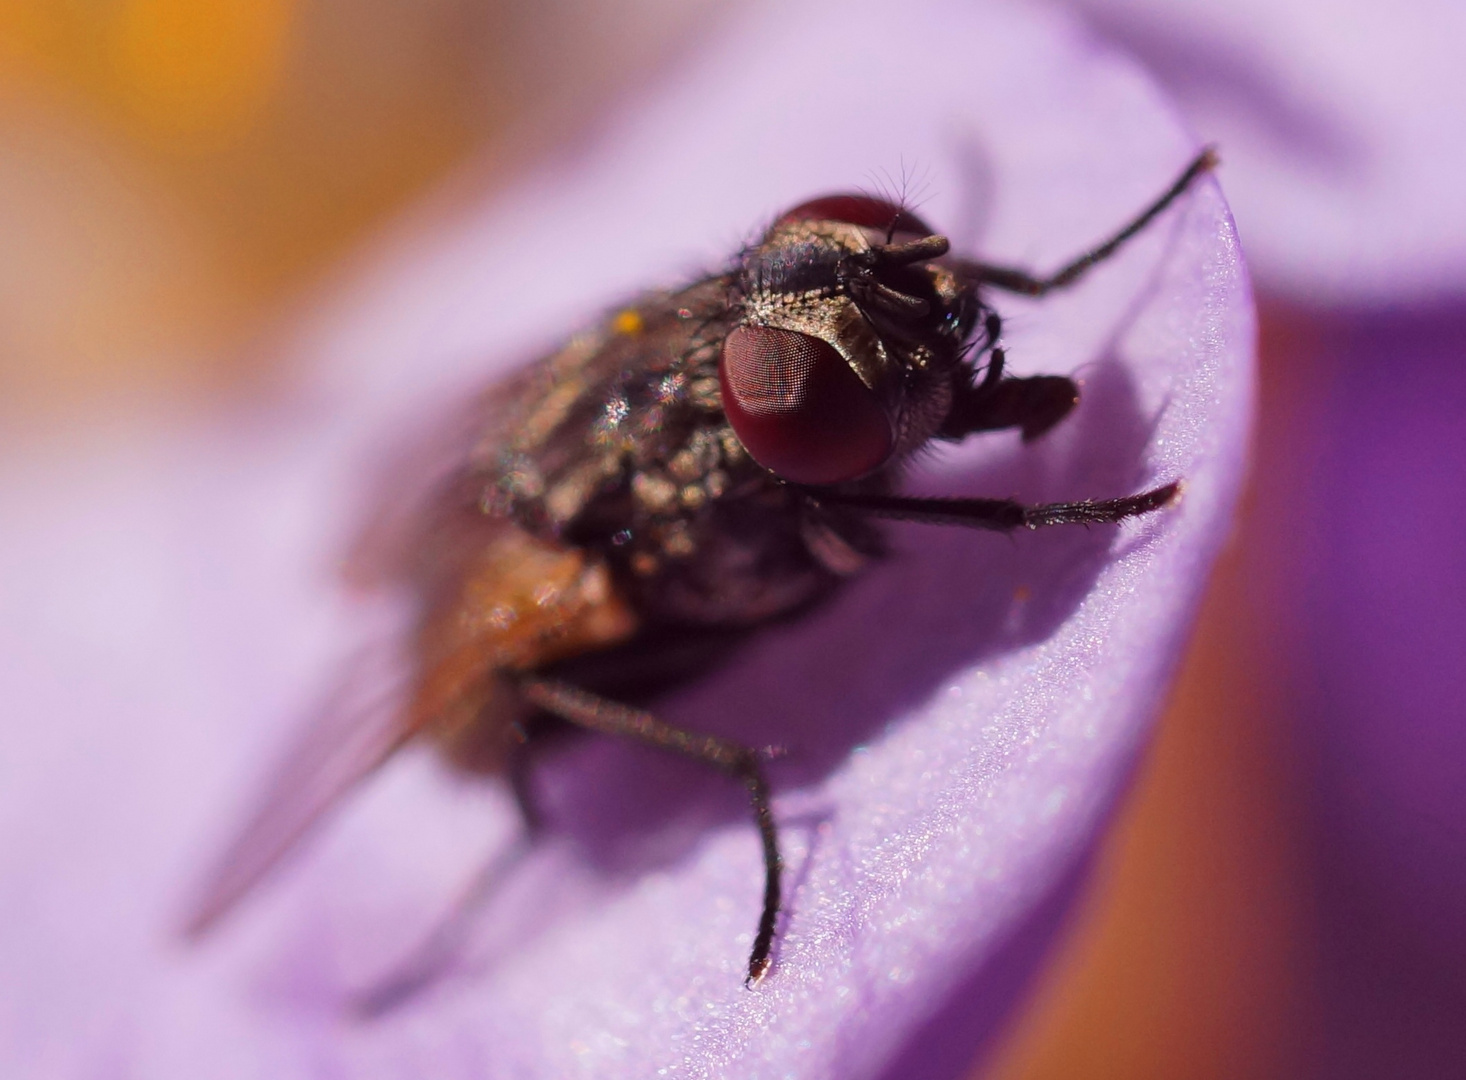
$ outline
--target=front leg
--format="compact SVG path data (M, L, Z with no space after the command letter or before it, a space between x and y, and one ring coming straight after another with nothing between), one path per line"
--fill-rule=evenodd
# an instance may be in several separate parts
M1061 376L1005 377L1005 350L996 346L1001 330L1001 319L996 312L989 310L984 319L985 347L991 347L990 361L980 381L975 382L971 367L965 364L956 375L952 405L938 433L941 438L959 441L973 433L1018 427L1025 441L1030 441L1047 432L1065 417L1079 401L1078 387L1071 379Z
M1067 416L1079 401L1079 390L1075 381L1063 376L1003 377L1005 354L1001 348L994 348L983 380L975 385L964 378L956 384L952 406L938 433L939 437L959 441L973 433L1019 427L1026 442L1043 435Z
M959 525L997 531L1011 531L1021 528L1034 529L1059 524L1107 524L1154 511L1172 502L1182 488L1178 481L1143 493L1114 499L1028 505L1009 499L918 497L812 488L801 489L816 504L841 506L878 517L935 524Z
M1019 268L998 266L977 261L960 261L961 274L978 285L988 285L1007 291L1039 298L1054 290L1074 284L1091 268L1109 258L1130 239L1140 232L1187 190L1196 179L1216 167L1218 158L1214 148L1208 147L1192 161L1170 187L1134 218L1109 238L1076 258L1055 272L1046 276L1036 275Z

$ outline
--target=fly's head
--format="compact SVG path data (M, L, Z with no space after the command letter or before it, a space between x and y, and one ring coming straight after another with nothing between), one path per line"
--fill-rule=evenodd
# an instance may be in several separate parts
M967 342L982 311L975 287L940 262L950 245L912 213L884 200L860 195L835 195L805 203L785 213L743 257L734 287L736 320L724 343L719 372L724 411L734 431L753 459L785 481L824 486L865 477L901 459L936 435L951 405L955 375L964 362Z

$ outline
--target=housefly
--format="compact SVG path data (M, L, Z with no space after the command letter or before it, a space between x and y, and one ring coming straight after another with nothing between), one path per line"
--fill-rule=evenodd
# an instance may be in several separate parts
M746 969L750 986L768 972L781 894L781 857L764 764L769 752L669 725L628 700L685 676L746 632L813 607L884 553L876 518L1009 531L1075 523L1110 523L1163 508L1177 495L1178 482L1118 498L1031 506L1003 498L929 498L899 494L901 468L921 447L1006 428L1034 440L1063 419L1078 401L1078 386L1066 376L1009 376L989 289L1039 297L1073 283L1146 226L1216 162L1207 149L1144 211L1108 239L1048 276L963 258L910 208L867 194L815 198L784 213L722 273L638 298L500 388L492 419L418 522L395 577L417 597L410 680L401 705L337 738L303 743L209 881L190 928L202 932L250 888L333 801L410 739L425 733L482 767L510 771L528 737L548 718L661 747L706 763L746 786L763 849L764 897Z

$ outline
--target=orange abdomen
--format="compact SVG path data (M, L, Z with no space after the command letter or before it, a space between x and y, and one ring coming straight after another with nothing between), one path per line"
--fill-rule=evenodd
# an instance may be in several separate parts
M453 582L425 612L416 637L416 677L404 720L405 734L431 729L449 738L475 725L490 727L474 744L508 747L518 740L513 727L522 710L503 675L530 670L627 640L637 630L637 616L617 591L604 563L584 551L544 542L515 527L499 533L469 558Z

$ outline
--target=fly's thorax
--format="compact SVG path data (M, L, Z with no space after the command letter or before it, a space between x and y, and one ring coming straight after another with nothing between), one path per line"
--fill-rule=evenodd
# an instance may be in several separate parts
M669 482L675 499L689 483L709 480L717 487L715 445L723 420L717 384L717 359L726 328L727 281L718 277L676 294L654 294L613 314L604 325L576 339L538 366L539 379L518 407L525 421L498 443L480 465L484 512L509 517L546 538L564 536L610 490L625 489L637 473L646 473L639 485L649 505L665 503Z
M603 326L543 361L517 409L524 422L479 463L481 512L508 520L544 541L592 551L605 562L640 617L654 621L715 626L746 626L791 610L823 594L875 549L870 529L811 521L805 499L754 459L729 421L719 380L726 335L738 318L731 300L738 288L729 277L708 279L680 293L649 296L612 315ZM859 313L847 301L843 310L853 333L862 333Z

